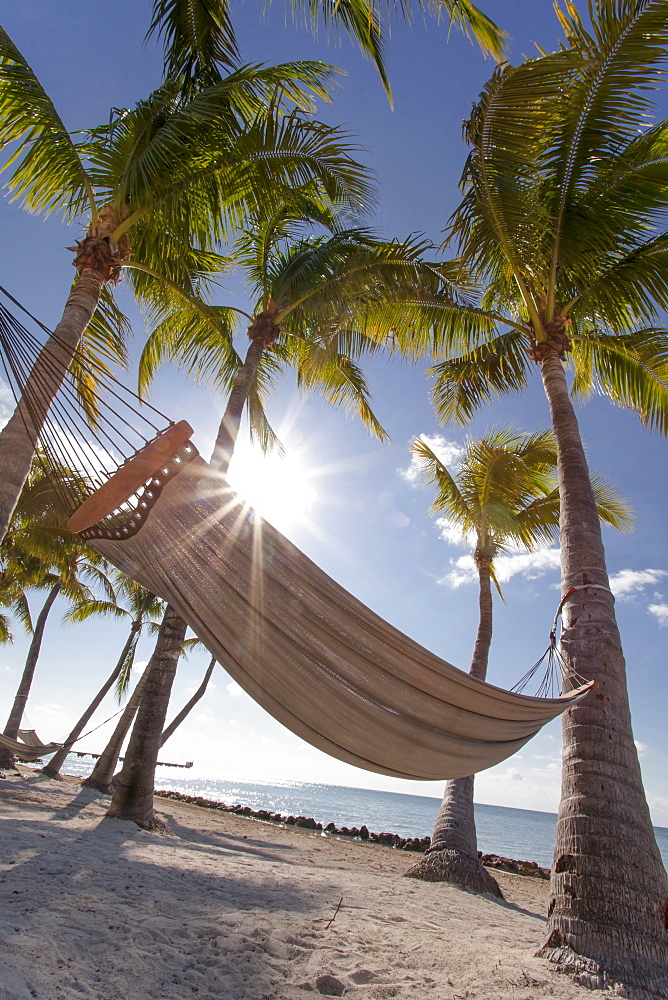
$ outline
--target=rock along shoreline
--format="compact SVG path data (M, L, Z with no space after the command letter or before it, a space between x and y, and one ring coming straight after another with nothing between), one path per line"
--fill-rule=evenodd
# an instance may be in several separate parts
M320 832L334 836L345 837L376 843L398 850L410 852L424 853L431 845L431 838L427 836L420 838L403 838L395 833L385 832L377 833L369 831L366 825L359 827L336 826L332 821L325 826L312 818L274 813L264 809L255 810L248 806L234 805L174 791L156 790L155 795L162 798L177 800L203 808L227 812L268 823L278 823ZM509 873L550 880L550 869L539 866L536 862L511 859L495 855L478 853L480 860L486 867L505 871Z

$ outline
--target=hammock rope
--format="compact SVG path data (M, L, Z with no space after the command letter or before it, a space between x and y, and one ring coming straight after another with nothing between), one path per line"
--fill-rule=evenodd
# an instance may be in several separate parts
M92 481L85 484L86 499L72 519L122 483L131 483L134 507L121 495L118 511L111 505L98 524L83 518L80 534L111 563L171 605L242 688L286 728L330 755L364 769L398 777L428 780L468 776L505 760L523 746L543 725L586 696L593 685L589 683L556 698L534 697L501 689L466 674L398 631L351 595L235 495L219 473L199 457L189 439L166 459L162 458L140 491L132 476L142 476L144 457L155 460L155 450L181 426L169 420L167 428L148 442L145 436L133 456L117 444L124 463L112 456L116 471L96 490ZM86 418L78 412L78 437L69 445L75 452L88 437ZM125 389L128 421L141 402ZM97 430L107 414L101 402L93 424ZM72 377L67 380L68 401L77 393ZM18 336L16 321L9 322L4 311L4 324ZM97 465L95 483L106 475ZM108 386L110 377L104 371L99 380ZM113 380L114 392L122 396L120 384Z
M68 742L43 744L37 738L34 730L19 730L19 740L14 740L0 733L0 745L22 760L33 761L43 756L47 756L65 748L69 749L73 746L111 721L124 711L126 706L122 706L117 712L75 739ZM33 739L27 739L32 733Z
M543 654L522 678L510 689L514 692L522 693L537 673L542 663L547 659L547 664L536 691L536 697L550 698L559 696L563 691L563 685L567 675L575 684L581 686L589 681L571 667L568 668L559 648L559 641L557 637L559 623L564 605L569 598L576 592L587 589L595 589L602 590L614 596L609 588L603 585L593 583L571 587L562 597L557 608L550 633L548 646Z
M41 420L36 402L40 395L48 392L58 370L54 356L44 351L44 345L0 302L0 359L7 383L16 403L22 400L28 417L24 425L37 451L38 458L64 508L72 513L145 449L162 440L166 432L176 426L170 418L125 387L106 368L79 349L74 350L74 365L95 376L100 391L93 410L87 409L71 367L52 403L45 421ZM82 537L128 537L140 527L164 485L198 451L186 437L172 453L158 455L166 469L157 478L151 473L139 478L139 485ZM53 345L65 347L64 342L35 317L1 285L0 291L45 333ZM63 467L75 471L75 476L62 476ZM33 429L43 423L37 435Z

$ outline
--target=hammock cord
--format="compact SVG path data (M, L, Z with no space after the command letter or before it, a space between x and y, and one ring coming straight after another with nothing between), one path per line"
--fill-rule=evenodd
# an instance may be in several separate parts
M61 381L62 370L52 351L45 351L43 340L35 336L0 302L0 367L16 404L21 400L24 425L36 449L38 460L64 509L72 513L122 466L174 422L154 406L144 401L115 378L103 363L89 357L79 348L75 348L69 369L45 417L38 401L52 395L54 383ZM129 534L127 526L138 507L149 508L153 495L142 486L116 511L104 519L104 528L118 537ZM1 285L0 292L48 336L51 348L61 346L71 354L71 349ZM89 383L96 382L94 397Z
M530 681L534 678L542 664L547 658L547 663L535 696L539 698L545 698L556 697L563 693L563 682L567 672L567 665L565 660L560 650L557 634L564 604L576 592L586 589L597 589L612 593L609 588L599 584L586 584L570 588L563 596L560 601L555 615L550 633L548 646L542 655L530 669L510 690L516 693L522 693ZM589 680L570 667L568 671L569 676L573 682L573 687L586 684Z

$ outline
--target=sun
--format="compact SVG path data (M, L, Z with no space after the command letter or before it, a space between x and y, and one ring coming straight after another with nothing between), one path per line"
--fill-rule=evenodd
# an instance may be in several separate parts
M281 457L275 453L263 454L261 450L250 445L238 443L228 470L227 480L236 493L259 513L264 518L284 533L295 527L305 520L317 499L317 492L310 480L313 475L304 466L298 455L290 452Z

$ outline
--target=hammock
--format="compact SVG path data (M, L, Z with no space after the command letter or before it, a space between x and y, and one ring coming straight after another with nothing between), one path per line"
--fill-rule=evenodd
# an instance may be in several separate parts
M214 470L198 456L185 421L148 436L139 422L158 420L158 411L149 406L149 417L138 413L137 399L100 369L107 379L117 408L125 394L126 415L95 413L94 430L72 432L72 407L68 411L68 448L74 440L95 452L95 482L84 499L80 479L69 501L74 514L69 525L110 562L173 606L227 671L264 709L298 736L336 758L371 771L399 777L429 780L466 776L499 763L518 751L540 728L586 695L592 683L556 698L531 698L479 681L432 654L357 601L277 531L243 504ZM30 335L4 308L0 308L8 376L14 376L15 392L29 385L13 360L12 348L19 337L29 344L24 354L36 353ZM114 450L129 456L113 474L99 469L100 435L116 435L122 419L125 444L129 428L143 439L141 447L105 446L112 465L119 466ZM60 461L66 458L53 410L40 438ZM77 397L71 380L64 383L63 392ZM54 475L54 487L67 492L67 484ZM23 394L31 414L30 393Z
M433 655L356 600L277 531L243 504L201 458L193 457L166 484L141 529L129 538L114 540L97 528L81 532L94 548L124 572L171 603L228 672L261 706L298 736L336 758L371 771L405 778L436 779L465 776L497 764L519 750L542 726L584 696L590 684L561 698L537 699L508 692L475 679ZM173 473L167 463L148 487L161 488L160 476Z
M34 730L19 730L20 740L14 740L0 733L0 746L8 750L22 762L33 762L44 756L52 754L58 751L62 745L58 743L42 744Z

